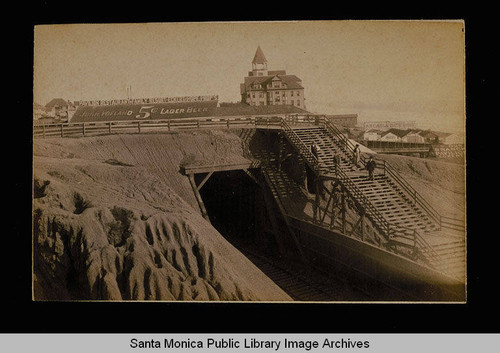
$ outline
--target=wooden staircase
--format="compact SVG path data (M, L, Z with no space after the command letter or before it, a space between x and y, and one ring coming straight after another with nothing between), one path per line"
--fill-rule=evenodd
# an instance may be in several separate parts
M373 220L382 228L389 224L393 231L389 231L390 245L411 248L418 248L421 256L423 256L430 266L450 276L465 281L465 245L464 234L459 232L443 234L440 224L436 221L436 217L420 202L406 191L405 186L400 184L396 178L379 173L375 175L374 180L369 180L367 171L362 168L354 165L351 155L351 151L344 137L328 129L324 126L309 127L293 128L293 135L291 140L297 144L296 139L300 138L300 153L304 154L305 147L310 148L311 144L315 143L319 146L317 168L320 174L327 175L334 175L335 164L334 160L335 154L340 157L340 167L347 189L357 189L352 193L354 197L362 195L362 198L368 200L377 215ZM290 134L289 130L284 132Z

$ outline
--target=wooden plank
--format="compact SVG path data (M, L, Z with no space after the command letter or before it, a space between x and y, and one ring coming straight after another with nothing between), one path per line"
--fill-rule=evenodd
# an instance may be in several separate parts
M212 171L208 173L202 181L197 187L198 191L201 190L201 189L206 182L214 172L215 171Z
M194 179L194 175L189 173L188 177L196 199L200 208L202 215L206 220L210 222L210 220L203 201L201 195L200 195Z
M237 164L216 165L196 166L185 166L181 168L184 172L184 174L189 174L208 173L212 171L220 171L239 170L243 170L255 168L259 167L259 164L252 161L252 162Z

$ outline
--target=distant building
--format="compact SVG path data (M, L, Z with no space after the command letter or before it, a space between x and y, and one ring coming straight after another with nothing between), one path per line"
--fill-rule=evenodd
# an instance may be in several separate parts
M361 138L366 141L390 141L395 142L416 143L439 144L454 145L459 144L463 144L464 142L460 135L449 133L429 130L411 129L402 130L402 129L391 128L386 130L370 129L364 132Z
M363 136L363 140L370 141L376 141L380 140L381 136L381 135L383 132L383 131L376 129L371 129L369 130L364 132Z
M403 136L405 136L407 130L402 130L393 128L388 130L381 133L380 141L389 141L398 142L402 141Z
M445 144L449 145L454 144L464 144L463 138L457 134L436 131L426 130L419 133L424 138L427 143L436 144Z
M38 120L49 116L49 113L45 107L45 106L42 105L37 103L33 103L33 118L35 121L39 121Z
M45 108L49 116L54 118L56 122L57 121L69 121L73 115L76 110L76 108L74 104L61 98L55 98L45 105Z
M425 143L425 141L424 137L420 135L421 130L415 129L408 129L406 133L401 139L402 142L413 143Z
M363 130L377 129L381 130L394 129L414 129L415 127L415 121L374 121L370 122L364 122L363 125Z
M358 116L357 114L344 114L340 115L326 115L326 118L332 123L339 126L354 128L357 124L357 120Z
M244 82L240 84L241 102L254 106L265 105L292 105L300 108L305 109L305 103L304 90L301 79L294 75L287 75L285 70L269 71L267 65L267 61L262 50L259 45L257 49L252 62L252 69L244 79Z

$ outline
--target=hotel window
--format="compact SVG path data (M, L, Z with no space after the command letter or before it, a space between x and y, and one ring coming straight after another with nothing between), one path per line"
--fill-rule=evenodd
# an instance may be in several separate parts
M297 106L300 106L300 100L297 100Z
M294 92L293 91L290 92L292 97L293 95L294 97Z
M300 91L297 91L297 96L300 96Z

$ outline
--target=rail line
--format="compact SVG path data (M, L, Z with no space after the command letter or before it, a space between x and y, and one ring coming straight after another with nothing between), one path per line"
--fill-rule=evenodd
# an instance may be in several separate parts
M295 301L320 302L342 301L363 300L369 300L374 298L365 291L342 279L337 279L322 273L316 268L312 269L308 269L303 266L294 265L294 268L286 264L279 260L275 260L257 253L246 246L237 245L238 250L245 256L278 286L284 291Z

